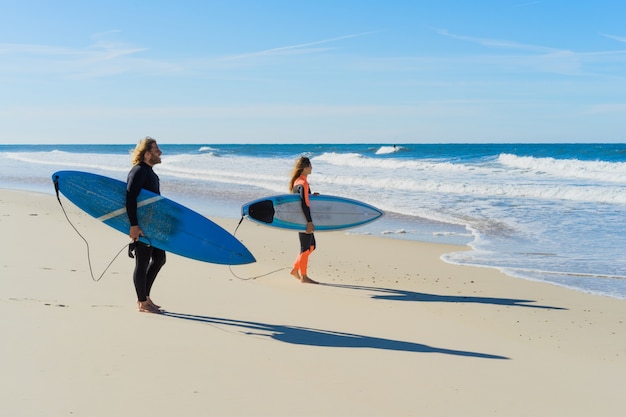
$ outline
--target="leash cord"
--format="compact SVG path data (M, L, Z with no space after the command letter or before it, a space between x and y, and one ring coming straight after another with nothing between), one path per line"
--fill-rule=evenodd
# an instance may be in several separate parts
M90 252L90 248L89 244L87 240L80 232L72 222L69 217L61 201L59 193L58 179L57 177L54 181L56 195L57 199L61 207L63 213L68 222L78 235L84 242L86 246L87 254L87 258L90 274L93 281L96 282L100 281L113 263L122 252L128 246L125 244L110 262L98 278L95 278L93 271L91 260Z
M241 277L235 274L232 269L232 265L229 265L229 269L232 275L236 278L244 281L253 280L267 276L277 272L283 271L284 270L288 268L284 267L283 267L273 271L268 272L264 274L259 275L250 277Z
M260 275L249 277L241 277L235 274L232 269L232 265L229 265L229 269L232 275L236 278L244 281L253 280L267 276L284 270L287 269L286 267L280 268L276 270L265 273ZM242 223L245 217L243 214L238 224L233 233L233 236L235 236L237 231Z
M93 281L96 282L100 281L113 263L126 248L127 244L123 246L110 262L98 278L95 278L93 271L91 260L89 243L72 222L69 217L61 201L59 191L58 178L55 178L54 182L57 199L64 215L68 222L85 244L87 252L87 258L90 274ZM234 273L232 269L232 265L229 265L229 271L235 278L246 281L249 280L254 280L260 278L285 270L285 267L259 275L250 277L241 277ZM242 216L233 234L234 237L245 216ZM131 256L131 252L129 247L129 256Z

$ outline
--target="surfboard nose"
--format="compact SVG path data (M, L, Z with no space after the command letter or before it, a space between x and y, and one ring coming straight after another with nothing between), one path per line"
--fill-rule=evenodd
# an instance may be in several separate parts
M239 265L248 264L256 262L255 258L249 250L242 244L243 251L237 254L233 257L233 262L229 264L231 265Z

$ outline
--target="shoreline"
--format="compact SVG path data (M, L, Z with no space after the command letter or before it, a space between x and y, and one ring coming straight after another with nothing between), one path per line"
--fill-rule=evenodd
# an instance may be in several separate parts
M90 279L85 244L66 221L54 195L0 189L0 232L3 237L0 262L0 331L3 337L1 385L6 397L0 405L0 414L13 416L122 415L141 413L157 416L185 415L360 416L446 416L483 417L487 415L526 416L530 415L621 416L626 405L622 381L626 368L626 301L584 293L550 284L510 277L494 269L448 264L440 256L466 247L330 232L316 234L318 249L310 258L310 275L324 285L299 284L288 272L297 250L297 235L244 221L235 234L257 257L257 263L232 267L202 263L171 254L156 283L152 296L170 312L161 316L136 312L131 278L133 264L123 251L98 283ZM64 202L68 215L90 244L91 259L96 277L129 239ZM237 220L212 219L232 233Z

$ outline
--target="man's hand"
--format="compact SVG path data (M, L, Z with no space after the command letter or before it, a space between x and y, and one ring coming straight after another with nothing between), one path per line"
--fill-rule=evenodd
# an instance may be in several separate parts
M129 234L130 238L134 241L136 241L138 240L140 236L143 236L143 232L141 229L138 225L134 225L136 226L131 226Z

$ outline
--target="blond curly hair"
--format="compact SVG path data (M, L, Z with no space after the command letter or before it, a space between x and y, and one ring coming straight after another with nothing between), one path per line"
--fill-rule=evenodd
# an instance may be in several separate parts
M144 156L147 151L151 150L152 146L157 141L149 136L147 136L139 142L136 147L132 153L131 160L133 165L136 165L140 163L144 160Z

